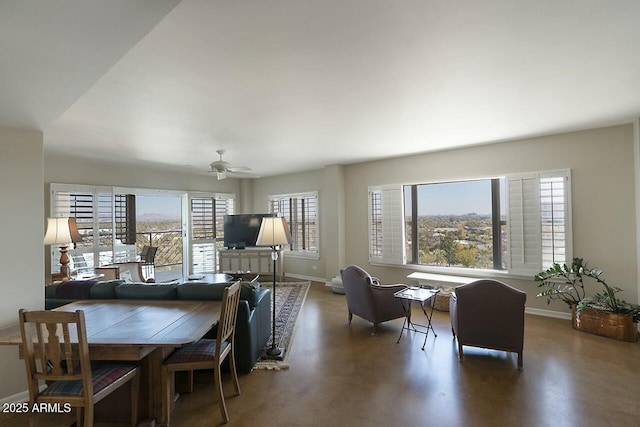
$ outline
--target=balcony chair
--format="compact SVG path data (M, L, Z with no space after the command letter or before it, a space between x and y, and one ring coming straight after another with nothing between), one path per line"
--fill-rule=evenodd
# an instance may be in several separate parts
M450 296L450 316L454 338L457 338L459 358L463 362L463 345L518 353L518 366L521 370L523 363L524 317L526 294L499 281L486 279L477 281L456 287Z
M235 330L240 294L240 280L224 289L220 319L218 326L216 339L201 339L193 343L177 349L162 363L161 378L163 402L163 423L170 424L171 406L173 399L171 386L174 382L175 372L180 371L189 371L189 391L193 391L193 370L213 369L216 394L221 414L225 423L230 422L224 398L221 377L221 366L225 359L228 359L236 395L240 395L240 389L236 369L234 351L234 342Z
M153 277L154 273L155 262L155 258L158 248L153 246L149 246L145 245L142 249L140 256L140 261L144 270L146 279Z
M94 404L129 382L131 389L131 426L137 425L137 411L139 384L138 368L134 365L121 363L99 363L91 364L86 334L84 312L28 311L21 309L19 313L19 319L29 391L29 407L32 408L34 404L49 403L69 404L76 409L76 425L88 427L93 426ZM31 415L30 424L36 425L38 413L34 411ZM41 381L47 381L46 389L40 390L39 385ZM73 342L77 336L77 343Z
M381 285L377 279L371 276L363 269L355 265L351 265L340 271L346 297L349 315L348 320L351 325L353 314L373 323L374 326L373 335L377 334L379 323L394 319L407 317L408 312L410 315L410 305L405 307L405 301L392 295L398 291L406 288L406 285Z

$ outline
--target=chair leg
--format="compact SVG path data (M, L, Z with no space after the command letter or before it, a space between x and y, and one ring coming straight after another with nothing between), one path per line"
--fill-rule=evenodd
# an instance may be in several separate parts
M131 426L133 427L137 426L138 416L139 391L140 378L139 371L137 371L136 374L131 381L130 388L131 386Z
M459 361L462 362L463 360L463 346L458 340L458 347L459 357Z
M518 353L518 367L521 371L523 367L523 352L521 351L519 352Z
M93 405L89 405L83 408L84 427L93 427L94 423L94 409Z
M351 324L352 322L353 313L350 311L349 310L348 319L348 323Z
M188 393L192 393L194 389L194 372L193 370L189 370L188 372L187 370L187 391Z
M372 335L377 335L378 331L378 323L376 322L374 322L374 327Z
M222 385L220 368L218 367L214 368L214 380L216 392L216 395L218 399L221 416L222 416L224 423L228 423L229 419L224 397Z
M228 356L231 374L236 395L240 395L240 388L238 380L234 351L234 348L232 348Z

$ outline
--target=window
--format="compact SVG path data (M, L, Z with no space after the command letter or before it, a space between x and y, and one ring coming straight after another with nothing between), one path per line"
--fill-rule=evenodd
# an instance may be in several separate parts
M503 239L506 220L501 214L501 207L504 203L501 197L505 183L502 178L414 185L404 186L406 226L408 231L406 240L408 263L424 265L489 269L500 270L505 268L502 255Z
M111 188L72 185L52 184L51 189L51 200L52 206L51 217L75 217L78 230L83 239L70 249L69 254L73 271L83 272L90 271L96 266L116 262L129 260L130 255L135 257L135 230L133 237L133 244L128 243L126 239L131 237L130 231L135 229L135 225L127 226L128 217L125 213L131 209L126 205L135 200L127 195L120 195L114 196ZM58 248L52 248L52 271L56 271L59 267L59 258L56 254ZM115 211L115 198L118 198L118 212ZM123 211L125 216L119 216Z
M208 273L218 271L217 260L217 251L222 248L224 239L224 215L230 214L234 214L234 201L233 195L217 194L212 196L192 196L190 199L191 221L191 231L192 273Z
M570 192L570 175L569 170L473 180L369 188L369 258L371 262L390 264L411 264L439 268L470 268L490 270L504 270L511 274L531 276L555 263L564 263L571 259ZM398 247L399 232L402 245Z
M288 223L290 228L292 239L292 243L288 249L301 255L306 255L317 256L319 252L318 247L318 196L317 192L307 193L269 196L269 207L270 213L274 213L279 216L284 216Z
M122 188L67 184L51 184L51 217L74 217L83 240L69 250L72 270L82 273L92 272L94 267L111 263L136 260L144 245L159 247L154 271L172 274L216 272L216 249L222 246L223 236L223 215L234 213L234 194L176 192L165 190ZM59 270L59 255L57 247L51 247L51 271Z

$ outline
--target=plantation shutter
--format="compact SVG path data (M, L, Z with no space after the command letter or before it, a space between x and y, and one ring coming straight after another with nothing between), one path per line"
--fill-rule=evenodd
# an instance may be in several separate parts
M218 270L217 261L217 257L218 241L222 242L224 237L224 215L234 213L234 199L227 195L215 195L213 196L190 196L190 203L191 229L191 269L192 273L210 273Z
M554 263L562 264L571 262L571 253L572 241L571 228L570 175L569 171L552 172L542 173L540 177L540 201L541 225L542 270L552 267Z
M540 271L542 263L540 215L540 182L538 174L516 175L506 177L507 187L507 229L508 235L509 273L519 275L532 276Z
M83 237L83 241L70 245L69 252L72 271L82 273L89 271L100 265L123 260L114 258L114 211L112 205L113 196L110 188L65 184L51 184L51 216L75 218L79 234ZM60 266L59 261L60 256L57 246L51 245L51 271L58 271Z
M403 213L404 207L402 185L388 185L390 186L369 187L369 243L370 261L388 264L402 265L406 263L406 256L404 240L404 224Z
M383 245L382 228L382 196L380 188L369 188L369 262L382 262Z
M318 196L317 192L307 193L269 196L269 211L277 216L285 218L289 226L292 240L288 250L303 253L306 256L317 256L318 252Z
M114 196L114 213L116 232L116 237L123 245L136 245L136 211L135 194L118 194Z

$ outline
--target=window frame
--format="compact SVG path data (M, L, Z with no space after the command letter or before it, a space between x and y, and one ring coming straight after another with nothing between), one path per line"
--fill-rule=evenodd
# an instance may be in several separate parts
M432 185L445 184L466 183L484 181L488 182L490 188L492 232L492 269L484 269L465 267L457 267L469 270L484 270L503 271L507 268L502 268L503 263L502 256L501 227L507 223L501 219L500 186L500 181L504 179L503 177L492 177L490 178L480 178L450 181L435 182L416 184L407 184L403 186L404 201L406 210L406 199L407 193L406 189L410 187L411 203L411 214L412 242L418 242L418 187ZM412 265L430 267L440 267L438 266L418 263L419 251L418 245L413 244L411 248L411 258L412 262L407 262L407 265Z
M556 170L516 174L509 174L486 177L474 177L462 179L442 180L429 182L401 184L401 193L404 198L404 186L483 180L500 179L505 178L505 208L506 224L496 224L494 218L494 233L496 228L505 225L507 235L506 268L501 270L442 266L432 266L395 261L387 259L383 256L373 256L372 251L372 242L381 237L373 234L372 227L373 223L371 195L373 191L380 191L384 188L399 186L368 186L368 208L369 262L374 265L395 266L440 274L467 275L482 277L497 276L501 277L505 276L521 278L525 277L530 278L543 269L542 241L537 242L540 248L539 261L522 266L515 267L512 261L514 257L512 250L513 230L509 229L514 223L509 203L514 201L509 198L508 179L532 178L536 184L537 194L536 202L537 210L537 226L539 230L536 239L541 239L542 227L540 200L540 189L543 179L552 177L565 179L563 212L565 253L563 262L570 262L572 258L572 251L573 243L572 236L571 173L569 168ZM404 231L405 219L403 212L402 217L393 219L403 223L403 242L406 247L407 236ZM502 220L500 211L495 212L495 200L492 200L492 211ZM403 197L403 209L410 209L405 206ZM529 213L533 208L527 207ZM383 208L382 216L386 216ZM384 247L384 236L382 236L383 245Z
M118 231L117 222L119 218L116 214L116 207L114 201L115 195L169 195L182 197L182 232L183 274L188 275L193 268L193 254L191 248L194 242L192 238L191 207L191 198L211 197L215 199L233 200L233 209L235 210L236 195L232 193L205 192L136 188L132 188L113 186L101 186L78 184L49 183L50 204L50 216L65 217L70 212L64 212L64 206L60 207L56 205L57 197L56 193L82 193L91 194L93 198L92 204L93 208L92 223L93 235L97 236L100 221L96 222L98 208L96 203L101 195L109 195L111 199L111 229L110 246L100 245L100 240L96 237L92 242L92 246L79 249L70 249L70 253L74 252L78 254L87 253L93 254L93 264L85 268L93 272L93 268L100 266L100 254L104 252L110 252L112 258L116 257L120 246L115 244ZM57 271L59 267L59 253L57 245L51 245L50 255L51 263L51 271ZM223 238L217 229L213 241L214 245ZM219 223L215 223L214 228L222 227L222 219ZM217 268L217 249L215 253L216 258L215 263ZM137 256L135 251L129 255ZM113 262L121 260L115 258ZM128 213L130 218L132 213Z
M297 226L298 222L292 219L293 210L289 208L288 215L279 215L282 213L280 209L275 212L274 205L275 201L283 202L287 199L290 207L293 200L310 198L314 199L315 207L315 232L313 233L315 238L315 250L303 249L292 249L293 245L288 245L283 249L288 256L293 257L313 259L319 259L320 255L320 227L319 218L320 214L319 195L318 191L281 194L268 195L268 212L276 214L280 216L284 216L289 226L293 237L294 235L293 227ZM311 236L305 236L305 218L303 214L302 221L303 239L305 241L305 246L314 246L305 240Z

